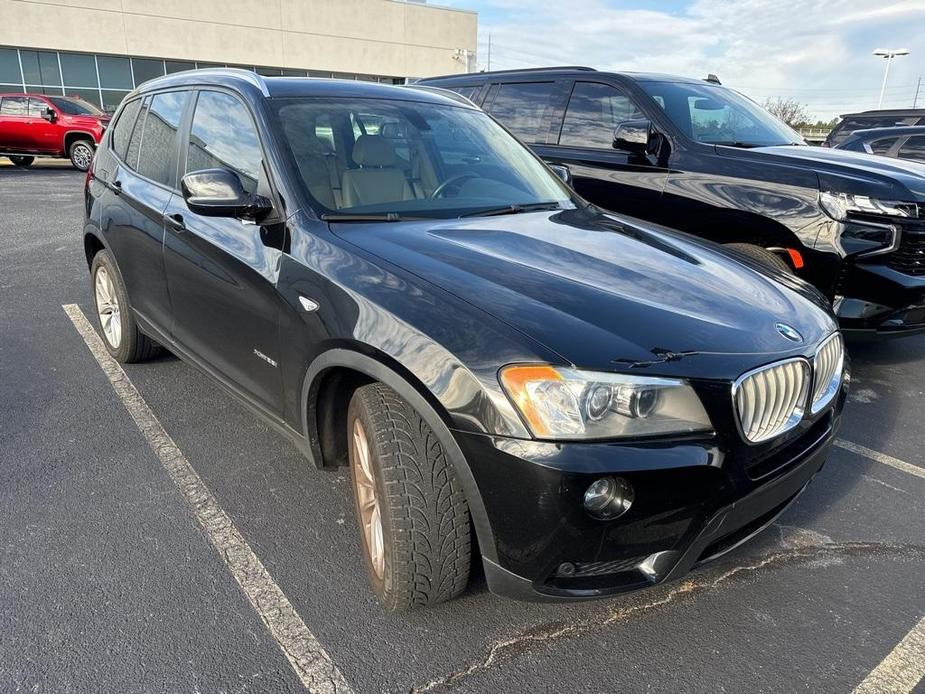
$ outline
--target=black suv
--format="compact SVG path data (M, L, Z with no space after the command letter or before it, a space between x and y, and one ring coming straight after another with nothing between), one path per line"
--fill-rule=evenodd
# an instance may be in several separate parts
M164 347L204 370L295 442L319 468L349 465L365 565L371 585L386 609L395 610L451 598L466 587L472 548L478 547L491 590L525 599L586 598L652 585L728 550L770 523L819 471L839 424L848 381L841 337L821 295L798 279L731 260L721 248L686 235L602 212L573 194L539 159L478 108L431 92L358 82L262 77L239 70L203 70L151 80L127 96L96 155L87 183L84 240L94 300L107 350L121 362L137 361Z
M585 198L605 208L676 228L719 243L736 245L736 250L809 280L832 301L843 328L867 336L899 335L925 330L925 166L913 162L873 158L806 145L799 135L746 97L715 82L655 74L599 72L588 68L550 68L534 70L472 74L424 80L420 83L457 91L493 115L546 161L570 167L576 190Z

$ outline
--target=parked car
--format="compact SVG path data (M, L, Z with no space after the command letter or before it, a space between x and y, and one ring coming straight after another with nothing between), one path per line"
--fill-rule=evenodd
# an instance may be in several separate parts
M598 597L674 579L764 529L819 471L839 426L848 380L841 338L824 298L796 277L732 261L721 248L669 229L603 212L578 197L525 147L476 107L429 92L360 82L270 78L239 70L205 70L152 79L126 97L87 177L84 243L105 348L121 363L145 359L162 346L205 371L295 442L319 468L349 465L365 565L373 591L388 611L450 599L465 589L476 545L492 592L530 600Z
M866 129L925 125L925 109L881 109L841 115L839 121L830 132L823 143L824 147L838 147L849 135L858 130Z
M110 120L109 116L92 104L78 98L37 94L8 93L0 95L0 155L5 155L18 167L29 167L37 156L44 156L69 158L73 166L79 170L86 171L89 167L96 148Z
M521 71L471 74L421 80L421 84L442 87L459 92L493 115L546 161L569 167L577 193L601 207L672 227L731 247L772 267L787 270L814 284L832 301L843 329L861 337L904 335L925 330L925 167L918 163L875 159L805 145L800 136L751 100L713 80L709 81L654 74L598 72L589 68L550 68Z
M925 163L925 126L907 126L891 128L876 128L854 131L838 145L836 149L861 152Z

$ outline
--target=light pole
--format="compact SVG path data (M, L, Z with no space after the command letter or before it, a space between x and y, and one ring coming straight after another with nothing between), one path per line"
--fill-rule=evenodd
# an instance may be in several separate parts
M882 107L882 103L889 74L890 66L893 59L898 56L909 55L909 50L904 48L896 49L886 49L878 48L873 53L873 55L886 59L886 66L879 99L878 104L878 110Z

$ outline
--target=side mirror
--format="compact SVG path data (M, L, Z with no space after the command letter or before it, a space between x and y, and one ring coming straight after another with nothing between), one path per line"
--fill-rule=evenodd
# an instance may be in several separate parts
M236 217L258 221L272 209L270 201L262 196L249 193L244 188L238 175L227 169L216 168L187 173L181 180L181 189L187 205L192 212L205 216L226 217Z
M571 187L573 183L570 170L566 165L554 164L547 164L552 171L562 182Z
M44 110L42 114L42 118L51 123L55 122L57 118L56 112L51 108L49 107Z
M650 137L652 133L651 122L646 119L622 121L614 131L613 148L633 153L646 154L648 150Z

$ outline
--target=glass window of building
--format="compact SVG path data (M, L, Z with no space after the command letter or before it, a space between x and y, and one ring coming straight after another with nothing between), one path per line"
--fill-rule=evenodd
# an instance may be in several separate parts
M196 69L196 64L192 62L178 61L169 61L165 61L166 73L170 74L178 72L192 70Z
M17 52L15 49L0 48L0 88L4 91L10 91L9 86L18 86L20 92L22 85L22 77L19 65L19 60Z
M104 90L109 89L120 89L129 90L134 87L130 62L128 58L109 56L98 56L97 59L99 69L100 85Z
M67 53L61 52L60 57L63 81L64 87L86 87L99 88L96 70L96 62L93 55Z
M163 76L165 74L164 61L160 60L132 58L132 69L136 86L154 78Z

